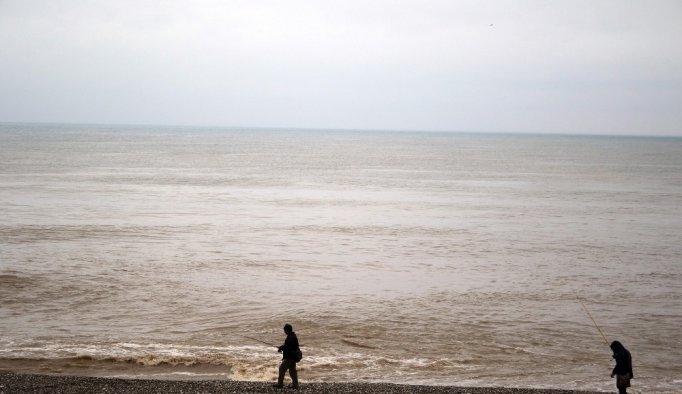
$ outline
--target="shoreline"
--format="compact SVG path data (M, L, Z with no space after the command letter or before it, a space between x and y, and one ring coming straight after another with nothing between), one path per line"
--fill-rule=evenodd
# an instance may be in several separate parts
M120 393L270 393L321 393L334 394L357 393L384 394L406 394L410 393L433 394L453 393L458 394L566 394L570 393L591 394L601 393L596 391L581 391L550 389L487 387L434 386L381 383L302 383L299 390L272 388L272 382L260 382L225 380L204 380L194 381L110 378L62 375L20 374L8 372L0 372L0 394L21 393L91 393L95 392Z

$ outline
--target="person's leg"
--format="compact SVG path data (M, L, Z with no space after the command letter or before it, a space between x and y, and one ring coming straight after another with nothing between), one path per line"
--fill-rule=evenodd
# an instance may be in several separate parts
M279 387L283 387L283 383L285 374L288 366L287 365L286 360L282 360L279 369L278 381L277 386Z
M627 387L630 387L630 381L629 379L625 379L620 376L617 376L616 383L617 389L618 387L619 394L626 394Z
M289 373L292 380L292 387L297 388L299 386L297 374L296 363L295 361L291 361L290 363Z

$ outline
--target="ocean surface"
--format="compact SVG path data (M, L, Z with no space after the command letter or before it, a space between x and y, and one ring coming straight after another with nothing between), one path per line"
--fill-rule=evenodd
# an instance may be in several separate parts
M614 391L611 353L605 341L619 340L631 351L634 361L634 392L682 391L682 138L658 138L431 133L3 124L0 133L0 371L157 378L274 380L280 356L272 345L284 342L283 325L291 322L304 347L299 375L303 381L355 381L415 384L544 387ZM603 337L579 301L602 330Z

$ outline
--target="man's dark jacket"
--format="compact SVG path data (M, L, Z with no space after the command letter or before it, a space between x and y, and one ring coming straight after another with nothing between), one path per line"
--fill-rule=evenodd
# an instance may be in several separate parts
M290 332L287 336L283 345L279 347L283 354L283 359L291 360L295 361L297 358L297 352L299 348L299 343L295 332Z
M611 374L624 375L629 375L631 379L633 376L632 366L631 355L629 351L624 348L617 353L612 357L616 360L616 364Z

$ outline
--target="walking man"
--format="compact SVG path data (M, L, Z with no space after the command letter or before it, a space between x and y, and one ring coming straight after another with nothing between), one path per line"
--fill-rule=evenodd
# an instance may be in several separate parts
M283 329L287 336L283 345L278 348L279 352L283 353L283 357L282 362L279 368L279 372L278 383L273 387L283 388L284 377L288 369L292 382L291 388L296 389L299 387L296 367L297 362L301 359L301 354L297 337L290 324L285 324Z

